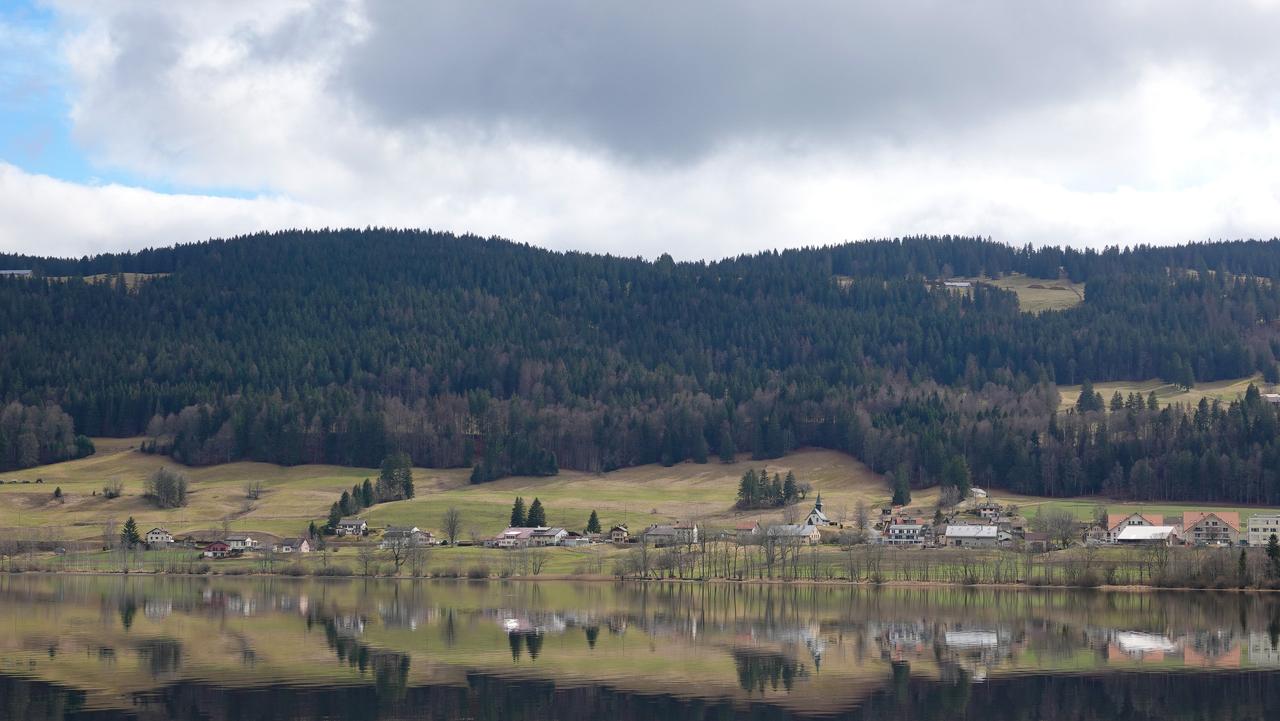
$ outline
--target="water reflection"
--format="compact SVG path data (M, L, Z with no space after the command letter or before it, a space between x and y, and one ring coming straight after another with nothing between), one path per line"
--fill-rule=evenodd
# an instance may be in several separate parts
M1211 718L1243 717L1275 700L1280 677L1280 598L1262 594L1202 593L1119 593L942 588L884 588L536 583L314 581L271 578L219 579L0 576L0 718L136 717L141 718L582 718L567 709L619 718L647 718L649 712L680 718L936 718L969 716L980 701L1006 704L990 718L1156 718L1187 717L1168 702L1192 684L1223 704ZM1033 691L1064 699L1050 708ZM1095 694L1095 705L1081 706L1077 693ZM1141 695L1163 689L1161 699Z

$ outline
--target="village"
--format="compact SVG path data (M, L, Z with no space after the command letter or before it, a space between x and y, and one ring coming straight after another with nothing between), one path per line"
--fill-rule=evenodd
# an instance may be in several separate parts
M395 558L414 550L440 546L477 547L504 550L540 548L579 548L604 544L616 548L692 548L709 543L731 543L754 546L805 547L824 545L882 547L896 550L956 548L1009 550L1035 554L1080 547L1267 547L1280 532L1280 512L1255 513L1242 522L1239 512L1198 510L1163 516L1140 512L1111 513L1098 505L1091 520L1080 521L1064 512L1036 513L1027 518L1016 505L998 503L985 490L974 488L967 500L947 509L935 508L932 513L887 505L872 512L860 507L852 519L837 520L828 517L820 493L805 516L776 524L747 519L729 528L701 524L695 520L651 524L635 530L622 523L603 531L594 513L583 531L535 523L511 525L488 537L458 538L456 530L439 534L417 525L392 525L374 529L363 517L341 517L328 534L314 532L285 538L247 532L227 533L218 538L178 537L163 527L152 528L138 539L149 549L190 548L203 559L218 560L265 554L289 556L343 548L382 552Z

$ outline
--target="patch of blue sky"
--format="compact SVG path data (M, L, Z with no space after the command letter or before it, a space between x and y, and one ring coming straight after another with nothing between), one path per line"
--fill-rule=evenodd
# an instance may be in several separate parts
M59 22L51 9L32 2L0 0L0 160L30 173L88 185L119 184L170 194L187 193L237 198L252 198L266 193L260 189L206 187L175 183L94 162L74 137L71 118L72 84L69 70L61 55Z

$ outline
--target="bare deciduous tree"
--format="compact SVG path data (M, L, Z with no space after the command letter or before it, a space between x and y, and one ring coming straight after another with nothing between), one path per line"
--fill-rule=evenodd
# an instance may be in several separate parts
M253 480L251 481L247 481L244 486L245 497L249 500L260 500L264 487L262 480Z
M461 531L462 521L460 511L455 507L450 506L443 514L441 523L441 527L451 546L456 545L456 540Z

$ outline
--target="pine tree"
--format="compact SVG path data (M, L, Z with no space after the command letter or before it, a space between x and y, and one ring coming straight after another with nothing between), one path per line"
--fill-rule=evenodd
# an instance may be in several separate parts
M132 548L141 542L141 538L139 533L137 524L134 518L130 516L122 528L120 535L122 544L127 548Z
M783 497L784 503L792 503L798 499L799 492L795 476L793 471L789 471L785 479L783 486Z
M527 519L524 502L522 497L516 497L513 504L510 519L509 526L514 528L525 527Z
M353 510L358 511L365 507L363 501L363 494L359 484L354 484L350 493L350 499Z
M736 447L731 430L728 423L724 423L721 428L718 444L718 454L719 458L722 463L733 463L736 458Z
M899 506L908 505L911 501L910 489L905 474L890 474L893 476L891 480L891 486L893 490L892 505Z
M757 502L757 496L756 492L757 480L756 471L753 469L748 469L743 475L740 481L738 492L738 505L742 508L752 508Z
M542 527L546 526L546 518L545 511L539 499L536 496L532 503L529 507L526 522L529 527Z
M355 510L353 506L349 492L344 490L338 503L340 512L344 516L349 516L354 514Z
M376 502L376 498L373 485L370 479L366 477L361 487L361 499L363 507L372 507Z
M331 535L335 533L338 525L341 520L342 516L341 510L338 503L334 502L331 506L328 516L325 528L325 532Z
M591 513L585 530L588 533L601 533L601 525L596 510L593 509Z

